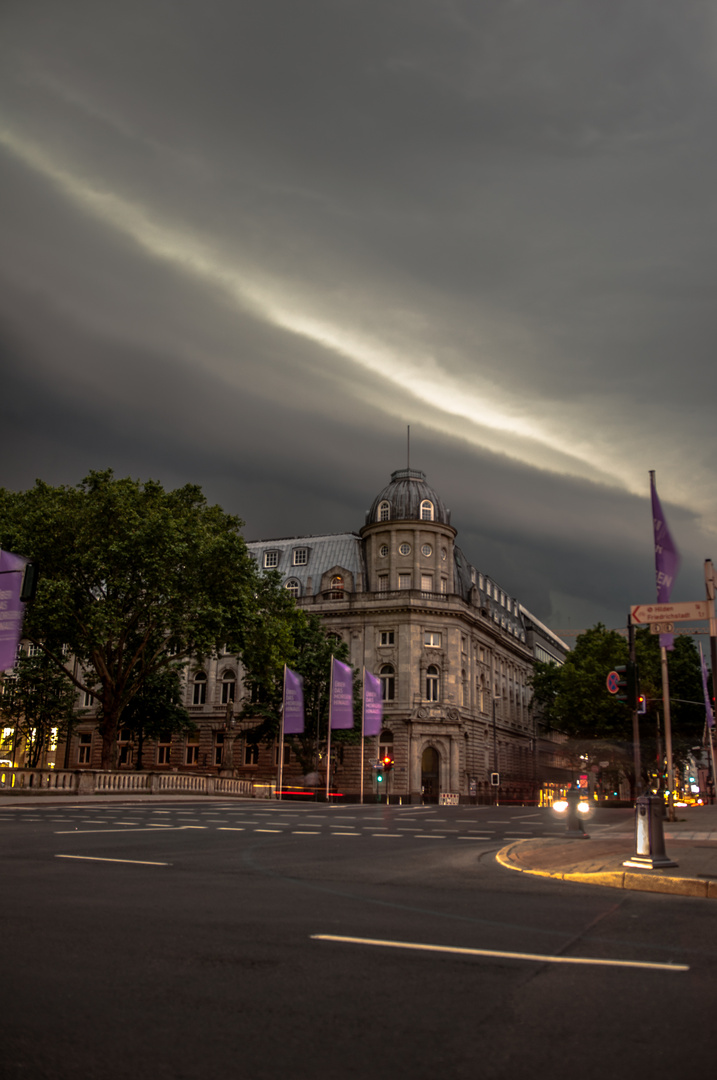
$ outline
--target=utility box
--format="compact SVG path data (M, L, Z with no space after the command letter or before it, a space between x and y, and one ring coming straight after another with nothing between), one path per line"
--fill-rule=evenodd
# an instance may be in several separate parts
M663 820L663 799L659 796L649 795L640 797L636 800L635 815L635 854L631 859L624 862L624 866L652 869L677 866L678 864L669 858L665 851Z

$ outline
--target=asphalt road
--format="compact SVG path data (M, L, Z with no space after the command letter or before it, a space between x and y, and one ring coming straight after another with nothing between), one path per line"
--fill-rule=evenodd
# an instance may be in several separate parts
M545 810L504 808L344 806L202 801L14 807L0 811L2 986L0 1005L0 1077L100 1080L223 1077L256 1078L521 1078L556 1074L619 1078L645 1072L658 1077L713 1067L711 1025L717 987L714 902L564 884L511 873L495 865L494 852L514 838L564 831ZM619 821L608 811L591 824L591 832Z

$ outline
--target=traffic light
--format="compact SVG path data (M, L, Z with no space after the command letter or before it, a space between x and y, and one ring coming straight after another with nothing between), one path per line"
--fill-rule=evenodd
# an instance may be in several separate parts
M617 700L625 702L631 710L635 710L638 706L639 692L639 684L637 666L634 661L628 661L627 665L619 665L614 669L618 675L618 691L615 696Z
M637 712L640 714L646 714L646 699L645 695L641 693L637 695Z
M393 767L394 763L393 758L389 755L385 755L383 758L381 763L383 767L384 771L389 772Z

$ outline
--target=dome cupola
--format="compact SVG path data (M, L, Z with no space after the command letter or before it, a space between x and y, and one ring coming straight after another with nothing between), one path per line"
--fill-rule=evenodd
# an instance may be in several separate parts
M390 521L430 521L441 524L450 525L450 513L440 498L427 483L425 473L416 469L405 468L392 472L390 482L376 497L367 516L367 525Z

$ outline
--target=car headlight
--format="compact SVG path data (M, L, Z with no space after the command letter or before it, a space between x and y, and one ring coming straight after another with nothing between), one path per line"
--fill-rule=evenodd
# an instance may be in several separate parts
M561 799L553 802L553 810L558 813L564 813L568 808L568 801L565 799Z

